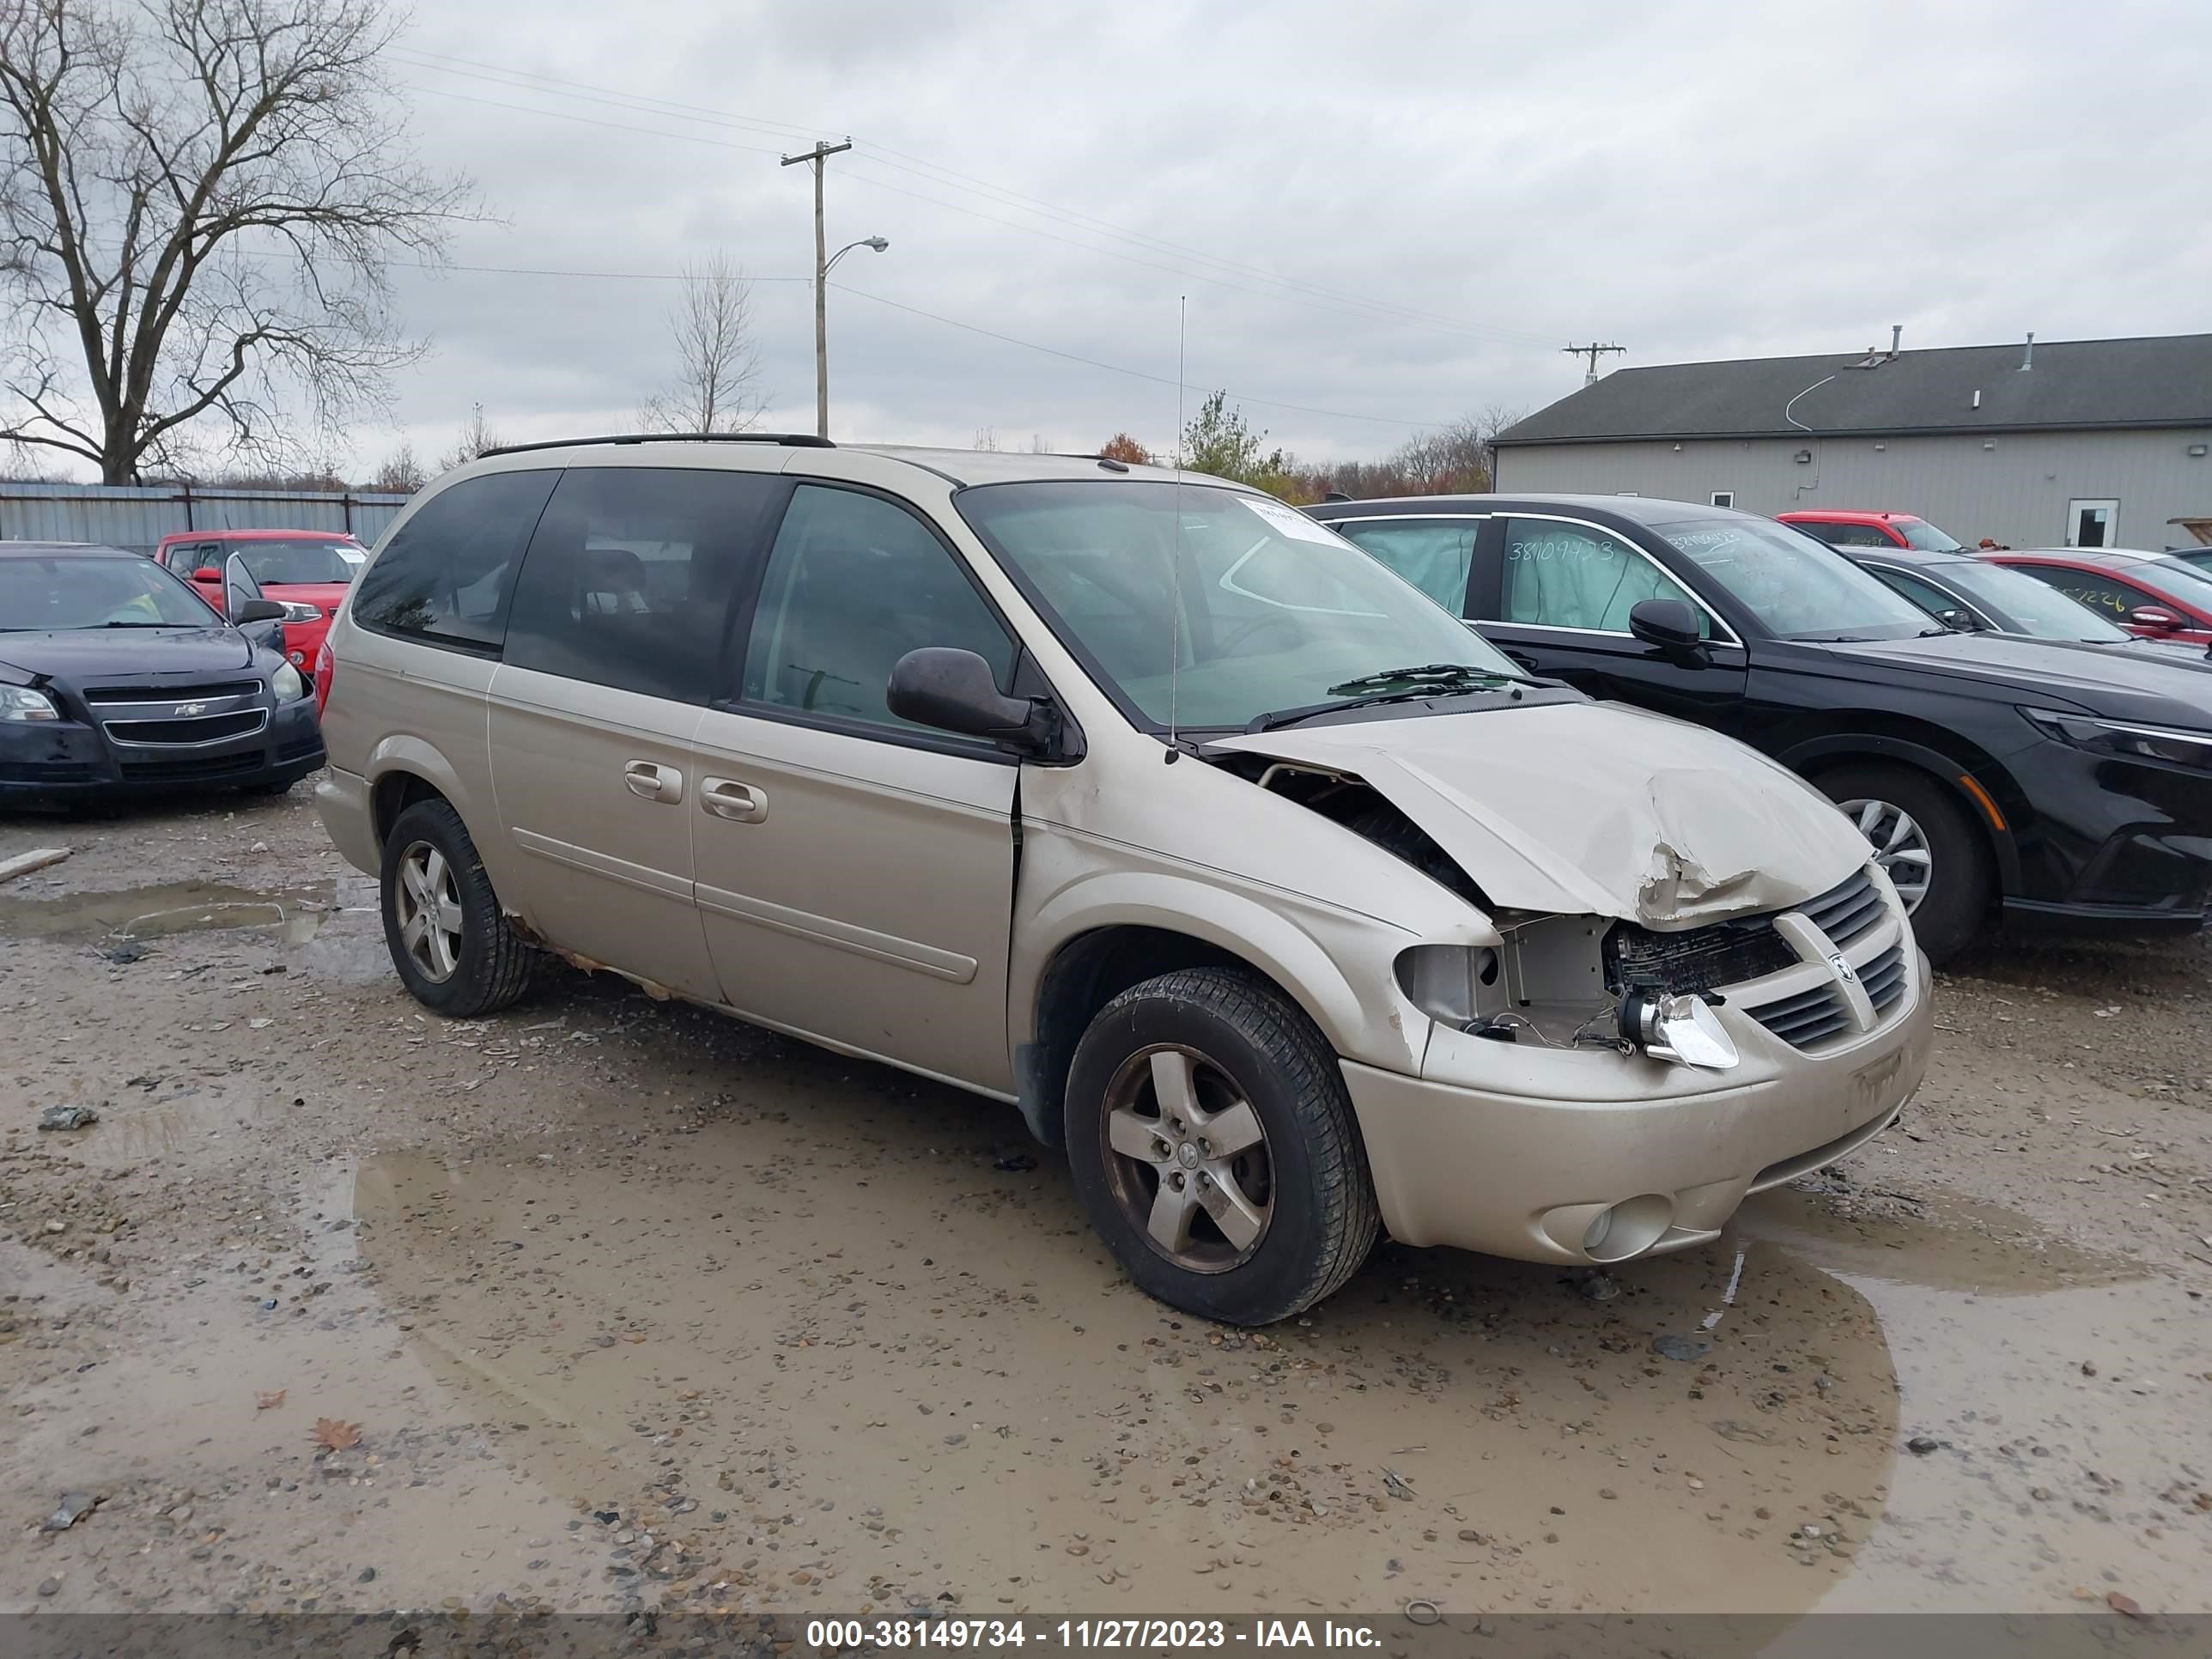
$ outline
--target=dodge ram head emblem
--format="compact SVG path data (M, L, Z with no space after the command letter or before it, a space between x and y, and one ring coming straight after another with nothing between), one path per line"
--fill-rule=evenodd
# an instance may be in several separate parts
M1841 953L1831 953L1827 960L1839 983L1847 984L1856 982L1857 977L1854 969Z

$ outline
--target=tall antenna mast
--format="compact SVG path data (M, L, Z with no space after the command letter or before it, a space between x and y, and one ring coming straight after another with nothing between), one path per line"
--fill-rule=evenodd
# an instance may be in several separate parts
M1182 601L1180 556L1181 504L1183 465L1185 383L1188 295L1179 296L1177 392L1173 517L1174 524L1169 591L1171 620L1170 728L1165 763L1172 765L1177 757L1180 628Z

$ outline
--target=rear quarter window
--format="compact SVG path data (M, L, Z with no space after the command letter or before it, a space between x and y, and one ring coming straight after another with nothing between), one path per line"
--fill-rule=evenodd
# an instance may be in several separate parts
M434 495L402 524L358 582L351 615L361 626L453 648L495 653L503 642L514 581L521 558L561 471L545 470L489 474L459 482Z

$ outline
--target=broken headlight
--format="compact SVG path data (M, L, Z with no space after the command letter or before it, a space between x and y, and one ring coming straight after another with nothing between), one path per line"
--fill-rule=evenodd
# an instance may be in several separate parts
M1618 1012L1618 1029L1624 1042L1650 1057L1716 1072L1731 1069L1739 1063L1738 1050L1703 996L1693 994L1671 995L1632 988L1622 994Z

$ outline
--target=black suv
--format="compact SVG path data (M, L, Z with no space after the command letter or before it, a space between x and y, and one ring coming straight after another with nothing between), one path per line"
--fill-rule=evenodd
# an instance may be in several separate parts
M1630 497L1471 495L1332 502L1307 509L1451 609L1533 673L1727 732L1795 769L1840 805L1864 830L1908 908L1930 959L1945 960L1994 920L2070 931L2155 933L2202 928L2212 878L2212 678L2199 669L2087 646L1950 631L1835 550L1777 521L1717 507Z

